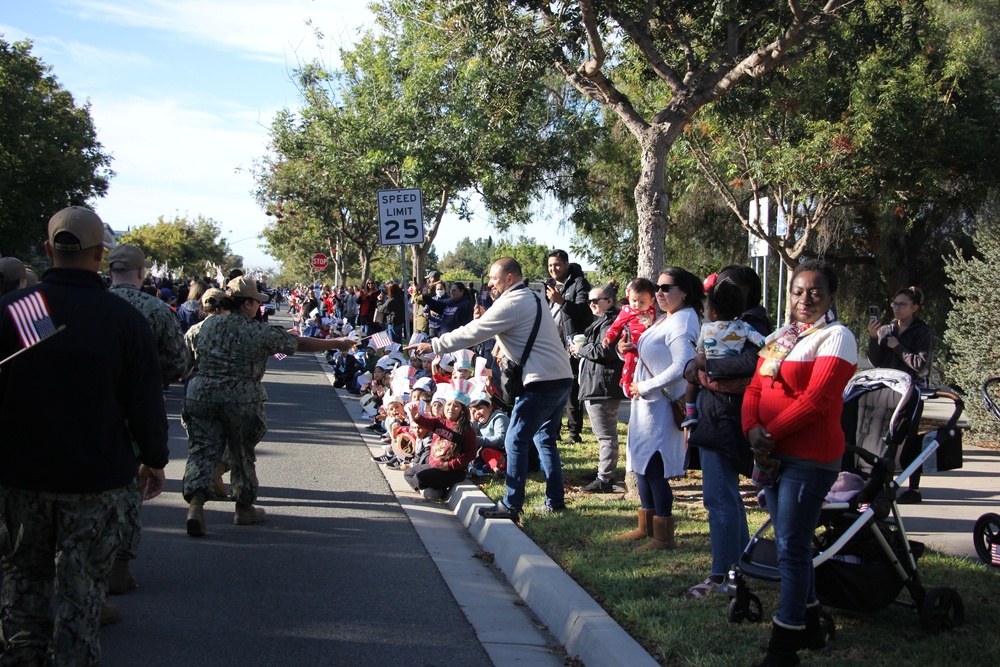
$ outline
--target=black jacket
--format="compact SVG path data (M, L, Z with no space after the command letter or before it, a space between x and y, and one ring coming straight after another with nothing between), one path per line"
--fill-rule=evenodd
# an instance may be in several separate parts
M583 333L588 339L579 348L578 355L580 359L579 374L579 401L596 401L612 399L624 399L624 394L620 385L624 362L618 355L614 343L605 350L600 343L618 314L618 309L612 308L592 323Z
M132 439L139 445L139 461L160 469L168 462L167 427L157 346L149 323L131 303L107 291L99 274L81 269L54 268L47 270L37 285L5 295L0 301L0 359L24 348L12 316L11 304L39 291L44 295L52 326L67 328L5 364L0 375L0 423L4 424L0 445L0 484L26 490L68 493L95 493L126 486L137 474Z
M699 394L699 422L689 434L688 441L689 446L718 452L732 459L740 473L749 477L752 471L753 461L750 444L743 433L741 413L743 396L739 394L727 394L703 388ZM711 379L751 377L756 369L759 348L748 341L739 355L706 361L706 371ZM762 307L756 307L744 313L741 319L751 325L762 335L768 336L773 330Z
M554 317L558 329L564 345L568 345L567 338L571 338L575 335L584 333L593 321L593 315L589 307L588 300L591 287L579 265L572 262L569 266L569 273L560 291L565 301Z

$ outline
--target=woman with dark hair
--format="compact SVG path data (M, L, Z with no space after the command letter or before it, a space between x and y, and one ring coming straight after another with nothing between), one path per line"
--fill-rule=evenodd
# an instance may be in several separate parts
M387 289L387 296L378 307L383 311L386 330L394 342L402 344L406 313L406 305L402 290L398 284L390 283Z
M188 289L186 298L177 309L177 313L180 320L182 331L186 332L190 327L204 319L202 301L202 296L208 288L207 284L199 280L193 280L191 285Z
M746 340L739 354L708 357L703 353L696 355L685 369L685 379L701 387L698 398L699 422L688 434L688 447L698 454L703 486L703 504L708 514L712 561L709 575L704 581L689 588L684 597L701 598L713 593L725 593L725 580L732 565L736 563L749 541L749 534L745 506L740 491L740 475L750 476L753 463L750 446L741 428L741 413L744 391L756 368L759 346ZM763 336L769 335L773 329L760 302L760 279L750 267L731 265L719 271L714 290L730 281L742 290L742 313L738 319Z
M933 343L933 333L929 326L916 315L922 306L923 294L919 287L913 286L897 290L891 303L894 319L883 326L874 314L870 319L868 326L869 339L867 347L867 357L872 366L898 370L908 373L913 379L915 384L925 383L929 374ZM901 463L905 469L921 452L922 442L918 432L924 401L920 401L901 452ZM904 504L920 503L922 499L919 489L921 471L919 467L909 479L908 489L899 495L896 502Z
M426 306L432 311L441 313L441 321L438 335L442 336L467 324L473 320L474 303L469 294L468 287L460 281L455 281L451 287L451 295L448 300L433 298L428 295L425 299Z
M673 401L683 396L686 385L683 376L684 367L693 358L703 306L704 291L700 279L684 269L669 266L658 276L656 302L662 313L642 335L636 345L623 336L618 345L621 356L633 351L638 354L639 361L630 390L632 397L627 444L627 469L636 473L641 506L638 511L638 527L618 539L640 540L648 536L651 540L636 549L642 551L675 548L675 521L672 515L673 494L668 479L685 473L685 449L683 435L673 416Z
M834 302L839 280L831 265L812 259L797 266L792 273L788 301L793 322L769 336L760 353L757 369L745 393L742 411L742 427L754 451L755 465L773 473L764 493L774 530L781 593L763 666L798 665L797 651L802 648L817 649L826 645L826 633L821 623L812 562L812 541L824 499L837 477L846 442L841 425L842 393L857 366L857 344L852 332L836 320Z
M360 290L357 298L358 314L358 327L365 336L381 330L380 326L374 322L373 318L378 304L378 299L380 292L376 283L373 279L368 279Z

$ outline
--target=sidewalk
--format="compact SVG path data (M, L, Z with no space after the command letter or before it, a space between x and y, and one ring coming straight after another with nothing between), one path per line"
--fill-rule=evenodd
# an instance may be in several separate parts
M483 554L501 571L514 591L543 623L570 656L584 665L595 667L652 667L659 664L599 606L594 600L512 522L504 520L485 520L478 516L478 508L494 504L476 485L467 482L456 486L449 495L447 505L426 502L405 483L402 473L379 466L459 603L478 633L485 649L498 667L512 664L535 665L562 665L551 661L552 655L539 644L543 639L529 640L521 647L509 644L510 636L519 636L518 630L499 617L503 610L496 602L505 598L501 591L484 598L478 581L459 572L450 573L450 566L438 559L449 552L441 542L451 538L439 530L435 535L422 530L420 525L430 513L450 510L457 518L457 529L463 529L481 546ZM379 437L363 428L371 423L361 418L357 398L344 390L336 389L337 394L374 454L382 453ZM320 354L316 355L332 386L334 376ZM495 636L480 633L484 624L495 629ZM494 638L506 638L507 643L494 644Z

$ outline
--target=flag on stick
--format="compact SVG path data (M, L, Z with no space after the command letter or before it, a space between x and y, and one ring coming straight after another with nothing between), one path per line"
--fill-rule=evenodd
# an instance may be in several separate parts
M368 345L373 349L378 350L389 346L393 343L392 339L388 333L384 331L380 331L371 335Z
M8 305L8 310L14 323L21 341L25 348L36 344L46 337L54 333L56 328L51 318L44 295L39 290L25 297Z

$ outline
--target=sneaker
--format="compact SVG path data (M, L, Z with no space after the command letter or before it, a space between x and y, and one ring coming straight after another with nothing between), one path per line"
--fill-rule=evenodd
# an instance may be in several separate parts
M564 438L564 443L568 445L577 444L582 442L582 437L578 434L569 434Z
M556 507L548 504L542 504L544 505L539 505L532 508L535 513L544 514L551 514L560 513L566 511L567 507L565 505Z
M478 514L484 518L508 519L517 522L520 512L506 506L502 501L498 501L494 507L479 507Z
M586 493L610 493L614 491L614 485L612 480L605 481L597 478L588 484L580 489L581 492Z
M380 456L371 455L371 460L377 463L385 464L396 458L394 453L388 453Z
M680 425L682 429L686 429L695 425L700 421L697 415L693 415L686 418Z
M899 504L916 504L922 502L922 498L920 492L914 489L908 489L899 495L895 501Z
M442 490L433 488L425 488L420 491L423 498L427 500L434 501L443 500L444 493Z
M383 426L377 422L374 422L365 427L365 430L380 433L385 433L385 430Z
M400 470L402 466L402 462L397 459L398 458L394 458L385 464L386 467L393 470Z
M691 599L696 599L706 597L712 593L728 594L728 588L726 582L715 582L709 577L702 583L689 588L681 597Z

